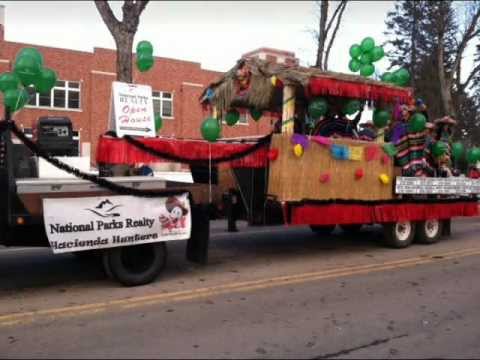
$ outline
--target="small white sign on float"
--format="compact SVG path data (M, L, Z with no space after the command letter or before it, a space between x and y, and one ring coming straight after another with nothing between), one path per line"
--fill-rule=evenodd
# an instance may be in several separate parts
M156 136L152 94L152 88L147 85L130 84L116 81L112 83L110 109L110 129L115 129L118 137L122 137L126 135L149 137L154 137Z
M52 198L43 200L45 230L51 247L55 254L141 244L177 240L189 239L191 235L191 208L187 193L163 198L142 198L131 196L116 196L69 198Z

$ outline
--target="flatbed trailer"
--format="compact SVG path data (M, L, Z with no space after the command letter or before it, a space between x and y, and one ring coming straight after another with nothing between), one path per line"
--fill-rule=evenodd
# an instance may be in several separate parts
M281 132L242 141L228 141L220 139L216 142L159 138L143 138L102 136L99 140L96 159L99 166L146 164L164 160L185 163L203 169L208 179L201 184L185 184L148 177L117 177L76 180L18 179L14 176L11 131L21 138L21 134L8 119L2 123L0 143L0 185L4 200L0 204L0 244L8 246L53 246L47 235L48 227L45 206L55 199L66 200L67 205L77 200L104 199L98 206L112 198L135 202L133 197L147 194L162 201L174 194L187 194L190 206L191 231L187 240L187 260L205 264L208 260L209 220L207 209L211 204L211 196L205 201L195 201L192 192L200 187L211 193L213 170L223 163L229 168L236 182L236 189L240 195L236 207L242 207L250 224L271 224L272 213L279 214L278 223L290 226L308 225L316 234L326 234L338 225L348 231L358 230L363 224L383 224L387 245L396 248L405 248L415 240L427 244L434 244L444 235L450 235L451 218L479 215L477 195L480 191L480 180L461 178L405 178L384 150L384 143L327 138L310 134L299 134L294 131L294 99L301 103L319 95L338 96L384 102L406 102L412 99L411 89L381 83L377 81L308 69L274 68L255 60L242 60L218 82L207 88L202 103L206 102L219 124L221 115L233 107L268 109L269 104L281 101ZM90 250L80 249L78 253L97 255L108 275L125 285L138 285L152 282L163 269L167 259L166 241L154 235L155 241L140 244L117 244L113 247L94 247ZM246 65L251 67L252 79L250 88L236 93L239 70ZM140 201L138 216L155 204L148 199L143 208ZM252 90L257 85L270 93L268 97ZM187 209L178 205L175 211L180 215ZM73 225L84 230L90 228L88 224ZM284 86L279 88L272 79L279 79ZM357 155L345 158L344 150ZM65 204L65 213L74 211ZM300 153L294 148L301 143ZM63 249L62 253L79 250ZM77 176L83 176L71 169Z

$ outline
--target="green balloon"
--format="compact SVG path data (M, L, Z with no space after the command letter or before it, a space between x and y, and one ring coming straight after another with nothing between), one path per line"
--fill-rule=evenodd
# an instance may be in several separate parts
M41 94L48 94L55 85L57 80L57 75L55 71L51 69L47 68L42 68L39 75L34 83L36 91L40 93Z
M25 48L23 48L17 53L16 58L17 59L25 55L34 57L41 68L44 64L44 60L42 55L37 49L29 47Z
M239 120L240 116L239 112L237 110L233 109L233 110L228 111L225 117L225 122L228 124L226 125L232 126L236 124Z
M163 124L163 120L161 116L157 114L155 117L155 131L157 132L162 128Z
M360 70L361 64L358 60L354 59L351 59L349 62L348 66L350 70L350 71L354 72L358 72Z
M360 101L356 100L349 100L345 105L343 108L343 113L348 115L352 115L357 112L360 111L361 105Z
M308 107L308 112L310 116L314 119L318 119L319 118L327 113L328 107L327 101L323 98L319 97L320 98L316 98L311 101Z
M136 63L137 67L140 72L145 72L149 70L153 67L154 63L154 59L153 56L146 54L141 54L136 58Z
M4 92L11 89L16 89L18 88L20 84L20 80L16 74L11 72L5 72L0 75L0 91Z
M426 118L423 114L419 113L414 113L411 117L408 124L409 128L409 131L412 133L420 132L424 130L426 125Z
M373 38L369 37L367 37L363 39L361 43L361 49L363 53L371 51L375 47L375 43Z
M408 70L404 68L402 68L394 72L395 78L396 78L395 81L396 85L401 86L406 86L409 84L410 80L410 74Z
M4 103L5 105L10 111L15 112L22 108L27 103L29 99L29 95L27 91L24 89L8 89L4 94Z
M209 118L205 119L201 126L201 131L202 137L206 140L210 142L215 142L220 136L220 128L218 122L215 118Z
M138 43L136 49L137 54L146 54L152 56L153 54L153 47L151 43L149 41L143 40Z
M362 51L361 47L357 44L354 44L350 47L349 52L350 56L354 59L358 59L360 56L362 52Z
M375 46L372 51L372 58L373 62L375 62L381 60L384 56L384 52L383 47L379 46Z
M452 144L452 156L457 160L461 159L463 156L465 152L465 149L463 144L459 142L454 142L456 143Z
M375 127L380 129L386 127L391 119L391 115L388 111L384 110L375 110L373 114L373 123Z
M250 114L252 118L256 121L260 120L262 116L262 111L254 108L251 108L250 110Z
M442 141L438 141L434 143L432 149L432 154L437 158L442 156L446 153L448 148L446 143Z
M372 57L372 53L370 52L364 52L360 57L359 62L363 65L371 64L373 59Z
M384 82L389 83L393 83L393 74L389 72L385 72L381 77L381 80Z
M370 76L375 72L375 68L374 65L370 64L365 64L367 65L362 65L360 69L360 75L365 77L369 77Z
M480 148L476 147L474 147L467 151L467 160L469 164L473 165L480 161Z
M39 74L40 76L41 67L36 58L31 55L27 54L17 58L14 67L14 72L19 78L21 82L24 86L28 86L34 84L38 79Z

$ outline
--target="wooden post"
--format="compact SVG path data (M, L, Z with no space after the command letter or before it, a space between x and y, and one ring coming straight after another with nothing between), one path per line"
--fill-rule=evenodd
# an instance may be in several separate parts
M295 101L295 87L286 85L283 90L283 97L282 120L282 133L293 134L294 132L294 123Z

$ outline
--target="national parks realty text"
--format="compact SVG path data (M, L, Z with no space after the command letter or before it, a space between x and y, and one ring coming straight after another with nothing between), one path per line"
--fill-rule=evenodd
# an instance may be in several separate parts
M49 225L48 231L52 234L66 234L90 232L92 235L90 239L82 240L77 238L61 242L55 241L50 242L52 247L57 250L63 249L82 248L91 248L104 247L108 245L116 245L140 242L147 242L158 239L159 235L156 231L148 233L148 230L151 230L156 220L152 218L143 217L140 219L125 218L122 222L114 219L108 221L100 220L93 220L88 223L80 224L75 224L71 222L64 224L54 223ZM102 232L106 230L121 230L124 229L138 229L143 234L136 233L126 236L122 236L118 233L105 237L105 235L99 236L94 235L95 232Z

